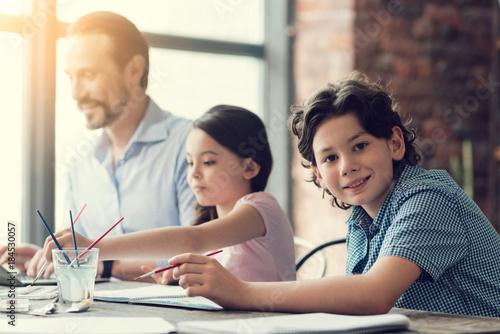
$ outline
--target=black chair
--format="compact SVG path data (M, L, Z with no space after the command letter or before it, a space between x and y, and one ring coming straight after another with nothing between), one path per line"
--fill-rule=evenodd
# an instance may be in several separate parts
M346 242L346 237L341 237L343 238L339 238L324 242L311 249L308 250L306 254L305 254L296 261L296 270L300 270L298 269L311 257L318 252L319 252L323 249L329 246L340 244ZM319 277L323 276L326 270L326 259L325 261L324 256L323 254L322 265L322 270L320 273ZM296 239L295 244L300 245Z

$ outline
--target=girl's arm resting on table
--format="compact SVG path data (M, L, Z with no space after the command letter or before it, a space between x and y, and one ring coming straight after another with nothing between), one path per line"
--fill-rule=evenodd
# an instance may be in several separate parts
M196 226L183 227L179 226L153 229L116 236L106 236L95 246L100 249L99 260L134 259L164 259L179 254L189 252L200 253L241 243L263 235L267 232L261 216L257 210L248 205L242 205L237 207L224 217ZM71 228L67 228L55 234L62 247L73 247ZM51 249L56 247L53 241L47 237L44 249L46 259L51 260ZM78 247L87 247L94 241L76 233Z
M180 278L179 284L187 289L187 293L192 296L199 295L209 298L226 308L262 311L293 312L322 312L348 314L376 314L387 313L398 299L417 278L422 273L422 269L412 262L402 258L391 256L379 258L369 272L362 275L325 277L320 279L284 282L256 283L245 282L235 277L226 270L214 259L207 257L191 254L184 254L171 259L170 264L183 263L173 271L174 278Z

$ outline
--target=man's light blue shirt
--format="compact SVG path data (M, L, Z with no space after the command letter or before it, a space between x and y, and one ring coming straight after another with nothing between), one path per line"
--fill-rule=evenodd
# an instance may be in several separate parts
M75 225L76 231L90 238L97 238L122 217L125 219L107 235L115 235L167 226L190 225L194 219L196 202L193 192L188 186L186 177L187 167L185 160L185 140L191 125L190 121L161 110L151 98L145 115L126 147L124 155L114 167L110 142L104 131L96 140L92 150L85 156L76 157L74 167L68 171L68 184L67 199L74 216L87 203L86 208Z

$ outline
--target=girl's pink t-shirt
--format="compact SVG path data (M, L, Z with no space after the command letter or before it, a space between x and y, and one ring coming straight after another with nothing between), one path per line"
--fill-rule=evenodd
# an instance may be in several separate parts
M295 261L294 234L290 223L285 213L272 195L264 192L257 192L243 196L235 205L235 207L242 205L250 205L258 211L263 219L266 229L265 235L240 244L224 248L223 252L214 256L223 266L236 276L245 281L261 282L272 281L287 281L296 279Z

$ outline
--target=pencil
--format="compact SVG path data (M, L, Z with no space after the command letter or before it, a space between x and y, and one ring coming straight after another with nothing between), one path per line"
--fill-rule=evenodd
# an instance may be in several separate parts
M41 269L40 269L38 273L31 284L29 285L34 285L35 283L41 276L46 269L48 265L48 262L45 262Z
M46 261L40 270L37 274L33 281L30 285L32 285L39 279L46 269L48 265L48 261L47 263ZM84 205L76 217L72 224L73 225L76 223L79 217L87 205L88 204L84 204Z
M73 222L73 225L76 223L79 217L87 205L88 204L84 204L84 205L81 210L80 210L78 214L75 218Z
M161 272L175 268L181 265L182 264L175 264L177 265L173 265L159 269L151 271L145 274L135 278L133 279L136 280L152 276L153 275ZM211 256L219 253L223 251L221 250L220 250L207 254L205 255L207 256Z
M72 261L69 265L70 266L76 261L77 261L90 250L105 236L116 226L125 218L123 217L119 220L102 235L97 239L89 246L88 246L86 250L84 251Z

